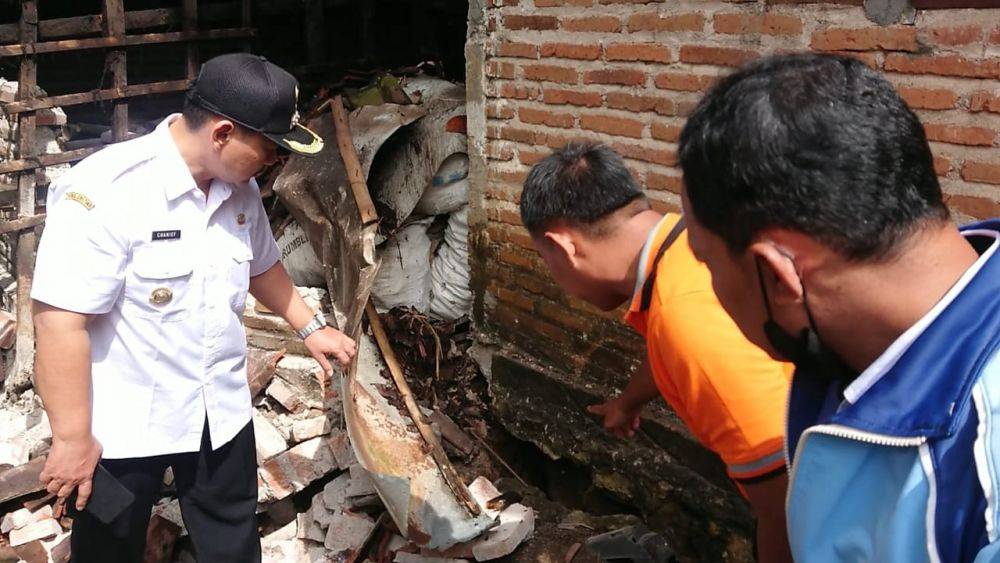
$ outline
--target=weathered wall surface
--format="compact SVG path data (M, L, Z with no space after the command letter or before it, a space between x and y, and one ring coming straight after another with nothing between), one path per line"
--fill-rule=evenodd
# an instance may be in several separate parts
M488 338L538 368L520 374L523 389L538 389L536 378L586 402L622 386L644 349L639 340L620 322L618 313L606 314L565 296L552 282L519 221L518 204L521 185L531 165L572 138L603 140L622 153L639 181L660 209L677 209L680 180L676 144L685 117L714 80L745 61L767 54L811 49L849 54L884 72L923 120L935 155L936 169L959 221L1000 214L1000 9L912 11L893 25L881 26L867 19L860 0L837 0L827 3L786 0L715 1L601 0L472 0L467 58L473 213L471 219L477 322ZM514 432L543 445L553 454L590 464L605 482L627 482L621 496L640 500L644 511L669 510L692 517L717 517L734 497L712 477L649 494L650 486L630 478L635 470L616 463L635 452L594 436L596 427L561 440L551 428L570 419L572 408L527 401L516 387L518 380L494 380L502 412ZM677 421L661 411L649 427L669 439L661 443L671 458L665 463L705 474ZM681 488L713 500L694 507Z

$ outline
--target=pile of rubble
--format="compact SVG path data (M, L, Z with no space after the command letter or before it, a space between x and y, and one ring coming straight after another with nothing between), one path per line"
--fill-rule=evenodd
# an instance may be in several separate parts
M344 426L339 385L324 381L322 371L286 323L249 298L244 319L249 341L248 378L254 403L253 422L257 446L259 511L264 560L275 562L316 562L362 560L365 552L372 561L432 562L467 559L486 560L509 554L534 531L534 512L522 505L502 503L502 496L485 477L476 480L469 486L474 498L499 524L483 536L442 553L430 552L404 538L386 513L371 477L358 462ZM30 389L0 411L0 559L35 563L68 561L71 518L53 518L53 497L42 490L37 480L52 438L48 419L37 396ZM147 536L146 563L195 560L183 522L169 469L164 479L163 498L155 505ZM455 451L468 452L474 441L444 414L434 411L429 418ZM330 311L323 289L299 288L310 307Z

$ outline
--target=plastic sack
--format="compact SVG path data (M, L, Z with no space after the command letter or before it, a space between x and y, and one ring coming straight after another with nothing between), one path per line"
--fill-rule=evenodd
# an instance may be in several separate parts
M293 221L287 225L277 242L281 255L281 260L295 286L316 287L326 287L322 264L310 244L305 232L297 222Z
M471 312L473 296L470 287L470 268L469 263L467 206L464 206L450 215L444 235L444 239L431 265L430 272L431 281L430 304L430 315L445 320L455 320Z
M468 203L468 185L469 159L466 153L455 153L446 158L428 184L414 209L414 213L422 215L438 215L452 213Z
M434 217L428 217L412 221L402 227L391 237L376 249L380 265L373 284L372 293L372 301L378 311L383 312L398 306L410 306L422 313L427 313L430 303L430 263L431 240L426 232Z

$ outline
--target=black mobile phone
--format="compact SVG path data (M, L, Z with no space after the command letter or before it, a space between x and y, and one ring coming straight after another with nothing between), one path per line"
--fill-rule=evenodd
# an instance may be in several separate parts
M134 494L130 491L116 478L99 463L95 469L92 484L92 493L84 509L101 522L105 524L110 524L129 507L135 500ZM79 513L75 507L78 492L74 490L68 498L66 504L67 515L74 517Z

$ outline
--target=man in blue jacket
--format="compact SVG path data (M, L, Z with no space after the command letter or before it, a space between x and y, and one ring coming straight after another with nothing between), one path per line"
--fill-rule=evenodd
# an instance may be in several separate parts
M719 82L691 115L680 138L680 157L686 184L683 198L692 249L709 266L718 298L749 339L776 357L796 363L788 411L786 451L792 461L787 509L791 549L797 562L860 561L898 562L1000 560L998 500L1000 478L1000 258L997 254L1000 219L956 229L944 204L923 128L887 80L858 61L840 56L805 54L774 57L755 62Z

